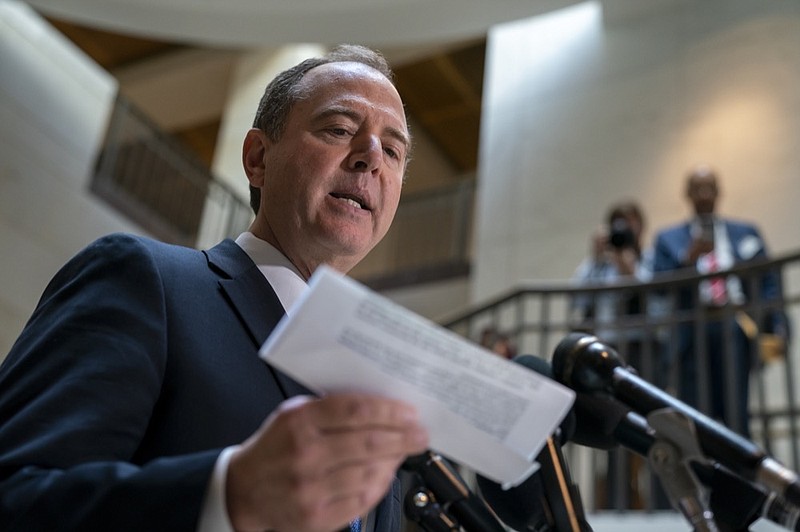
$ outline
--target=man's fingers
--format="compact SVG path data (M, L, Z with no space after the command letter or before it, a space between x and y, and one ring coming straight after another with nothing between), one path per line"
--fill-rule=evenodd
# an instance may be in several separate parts
M244 528L291 523L298 530L315 530L318 523L346 523L348 519L366 512L380 501L391 484L396 471L406 456L422 452L428 447L428 433L419 423L415 409L399 401L360 394L338 394L319 398L302 397L285 402L266 420L259 431L250 438L232 455L227 478L228 493L238 497L228 497L228 508L232 521Z
M370 426L393 427L401 428L420 422L415 408L405 403L391 399L370 395L345 393L326 396L319 400L314 406L314 413L317 417L316 423L322 430L338 430L348 428L357 428Z
M284 412L273 423L285 427L287 435L285 452L293 458L285 464L298 477L324 475L343 467L379 460L402 460L405 456L421 453L428 447L428 431L416 422L416 414L414 410L394 401L362 396L321 398Z
M325 434L325 446L332 458L332 469L344 464L354 462L397 457L423 452L428 447L428 434L424 429L415 426L405 430L383 429L385 428L352 429L341 431L330 431Z
M364 508L374 508L386 494L403 459L397 459L342 467L323 479L320 486L326 494L325 501L326 506L325 511L330 514L348 516L352 517L364 513Z

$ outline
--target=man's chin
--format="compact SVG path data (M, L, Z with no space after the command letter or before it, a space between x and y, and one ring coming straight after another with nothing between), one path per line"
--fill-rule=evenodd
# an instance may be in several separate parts
M342 271L348 271L354 267L365 258L375 245L371 241L360 239L350 239L340 238L344 235L339 234L337 238L329 239L327 247L329 254L331 265L343 265L336 268ZM348 266L343 270L344 264Z

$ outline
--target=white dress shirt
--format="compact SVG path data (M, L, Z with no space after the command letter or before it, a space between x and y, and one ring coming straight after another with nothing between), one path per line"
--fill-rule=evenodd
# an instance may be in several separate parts
M735 260L733 250L724 221L715 217L713 225L714 239L714 249L711 253L702 255L698 258L696 266L698 273L705 274L714 271L722 271L727 270L734 266ZM734 305L743 304L745 299L741 281L738 276L730 275L726 277L725 288L727 300ZM699 286L701 302L709 305L712 301L710 280L703 280ZM692 234L696 234L700 229L700 221L695 221L692 227Z

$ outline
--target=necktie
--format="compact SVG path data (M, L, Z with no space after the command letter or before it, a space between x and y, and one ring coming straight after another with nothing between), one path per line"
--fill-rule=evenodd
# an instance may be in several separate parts
M716 306L722 306L727 303L726 284L726 279L723 277L714 277L709 280L709 291L711 299L711 303ZM713 251L709 256L709 270L712 272L719 270L719 265L715 254Z
M351 532L361 532L361 521L360 517L355 518L350 524L350 528Z

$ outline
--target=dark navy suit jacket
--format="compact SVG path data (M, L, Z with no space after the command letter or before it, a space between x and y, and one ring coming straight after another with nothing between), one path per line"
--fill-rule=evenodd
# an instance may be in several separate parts
M686 222L661 231L656 235L654 247L654 272L675 270L685 267L682 263L686 253L692 242L691 224ZM766 257L766 251L764 243L756 227L750 224L728 220L722 220L730 242L735 263L762 257ZM752 239L753 245L743 248L742 243L747 239Z
M683 223L661 231L656 235L654 247L653 264L654 273L674 271L685 267L682 263L692 240L690 223ZM757 228L753 224L730 220L722 220L730 242L735 264L767 257L766 246ZM763 275L759 284L759 296L762 301L777 301L781 295L781 282L777 272L771 271ZM782 311L767 313L767 323L761 324L767 332L779 331L788 334L785 316ZM682 292L679 297L679 306L684 309L690 308L695 297L689 290ZM752 298L754 294L748 294L749 283L744 282L743 288L747 297Z
M275 292L249 257L230 239L204 252L119 233L101 239L86 248L61 269L47 287L33 315L0 368L0 530L161 531L194 531L211 473L221 449L249 437L283 399L309 391L260 360L257 351L284 313ZM398 481L378 509L376 530L400 530L400 490Z

